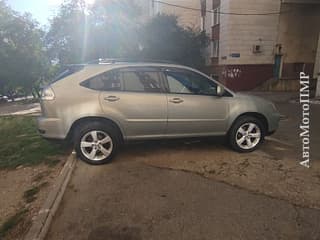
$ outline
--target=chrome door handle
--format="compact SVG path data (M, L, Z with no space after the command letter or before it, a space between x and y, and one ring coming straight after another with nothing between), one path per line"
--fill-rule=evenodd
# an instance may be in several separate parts
M104 100L111 102L117 101L121 99L120 98L115 96L106 96L108 97L104 97Z
M183 102L183 99L179 98L174 98L168 101L172 103L178 104Z

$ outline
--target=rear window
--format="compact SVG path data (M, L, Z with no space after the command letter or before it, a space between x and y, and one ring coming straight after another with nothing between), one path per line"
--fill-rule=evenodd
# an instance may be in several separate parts
M94 90L103 91L120 91L121 89L120 75L119 72L115 71L110 71L96 76L81 83L80 85Z
M84 68L84 65L69 65L65 67L57 74L57 75L52 81L52 83L56 82L60 80L77 72L78 72Z

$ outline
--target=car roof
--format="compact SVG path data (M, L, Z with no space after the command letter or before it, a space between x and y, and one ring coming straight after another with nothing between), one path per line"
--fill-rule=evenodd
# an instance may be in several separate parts
M170 63L161 63L149 62L151 63L145 62L117 62L115 63L109 63L91 64L87 64L83 66L86 68L98 68L109 69L121 67L171 67L191 69L191 68L188 67L183 65Z
M157 63L137 62L116 62L118 63L113 63L93 64L82 64L83 68L84 71L88 73L94 73L99 74L110 70L123 68L138 67L151 67L172 68L177 68L182 69L199 72L200 74L204 74L197 70L183 65L166 63ZM80 63L79 66L81 66ZM77 65L72 65L75 66Z

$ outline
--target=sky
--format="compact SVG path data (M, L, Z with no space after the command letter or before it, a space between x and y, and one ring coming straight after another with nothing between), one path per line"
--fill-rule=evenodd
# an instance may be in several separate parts
M55 10L57 10L58 6L64 1L62 0L7 0L8 5L13 9L17 11L22 13L24 12L28 12L32 14L33 18L37 20L41 25L46 25L49 23L48 20L50 18L54 15Z

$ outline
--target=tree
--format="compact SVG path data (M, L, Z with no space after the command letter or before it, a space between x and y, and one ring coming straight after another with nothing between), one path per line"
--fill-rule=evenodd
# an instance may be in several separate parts
M0 91L2 94L9 95L9 97L19 90L25 94L29 94L32 93L45 75L48 61L46 59L45 54L43 49L44 47L42 39L43 35L43 32L29 14L21 15L9 8L4 1L0 1Z
M203 32L190 29L179 26L176 16L163 15L159 15L149 20L143 24L140 19L141 15L141 9L131 0L96 0L94 5L87 5L84 0L66 0L61 6L58 13L51 21L51 25L46 38L51 59L58 59L59 64L81 63L100 58L131 58L172 60L180 63L199 68L204 65L204 58L202 52L208 45L208 39Z
M84 0L66 0L61 6L57 15L52 19L50 28L46 38L51 58L58 60L60 64L75 63L82 63L94 59L105 57L125 57L132 49L137 47L135 39L135 23L134 19L139 16L139 9L132 0L120 0L116 1L104 0L98 0L92 5L87 5Z
M132 57L148 59L161 59L172 60L184 64L196 67L203 66L205 61L202 52L208 44L208 39L203 32L193 30L189 28L184 28L178 25L177 16L159 15L151 19L144 24L140 23L141 9L131 0L119 0L115 1L105 0L97 0L94 5L87 6L84 0L67 0L62 4L58 13L51 21L50 29L47 35L47 41L51 58L58 59L60 64L75 63L82 63L93 59L104 58L115 58L119 57L128 58Z
M173 15L158 15L149 21L140 29L139 40L142 48L141 55L147 58L172 60L176 62L198 68L205 65L205 59L203 55L203 51L208 45L208 38L204 32L199 31L188 28L184 28L178 24L177 17Z

